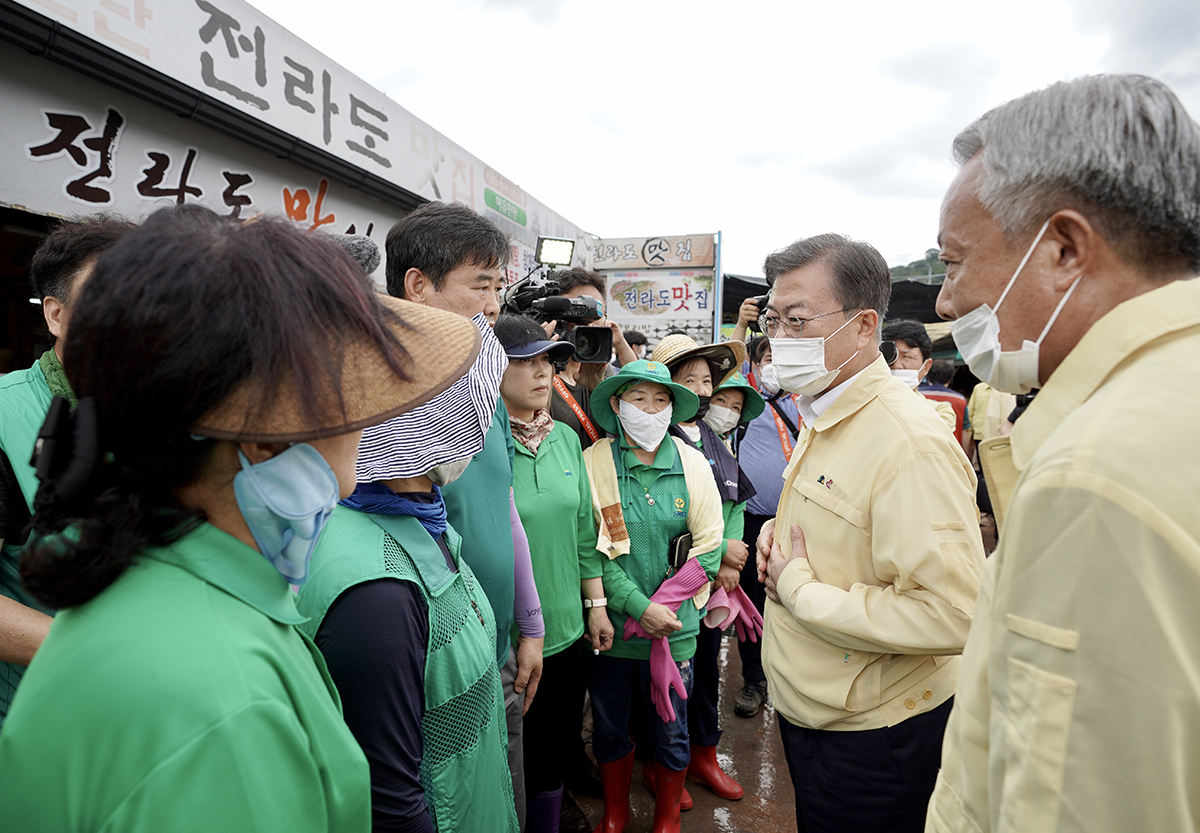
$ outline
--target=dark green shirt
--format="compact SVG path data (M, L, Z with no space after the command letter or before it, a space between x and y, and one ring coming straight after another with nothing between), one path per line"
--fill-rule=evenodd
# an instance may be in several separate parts
M509 502L513 483L512 469L514 448L507 412L502 402L498 402L492 424L486 436L484 449L476 455L459 478L442 490L449 522L462 537L461 555L472 569L489 599L496 621L496 643L498 664L502 666L509 660L509 632L514 620L514 552Z
M208 830L229 833L368 831L372 823L367 761L342 719L338 697L319 651L295 627L302 620L287 582L258 552L206 523L169 547L147 551L101 594L81 606L60 612L22 682L0 737L0 805L4 830L145 833Z
M689 495L679 454L674 442L668 436L660 445L650 465L641 463L622 438L621 453L626 476L618 466L618 480L622 497L622 510L631 545L630 553L615 559L603 559L603 579L610 617L616 630L611 656L646 660L650 654L650 640L634 637L625 642L623 635L627 614L639 619L651 602L649 598L667 577L668 551L670 539L688 530ZM693 603L686 599L675 612L683 627L669 638L673 659L682 661L693 657L701 616ZM722 548L696 556L709 577L715 576L720 563Z

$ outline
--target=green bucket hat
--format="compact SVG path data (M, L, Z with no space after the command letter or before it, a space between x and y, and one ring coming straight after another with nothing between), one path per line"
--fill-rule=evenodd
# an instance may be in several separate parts
M749 423L762 414L765 408L765 402L760 394L740 372L735 372L724 382L714 389L713 396L723 390L739 389L744 393L744 403L740 423Z
M668 367L663 362L644 360L639 360L622 366L620 372L601 381L592 392L590 401L593 418L603 429L615 435L619 433L619 419L611 406L610 399L620 391L641 381L655 382L668 388L672 396L672 424L693 419L699 407L699 399L693 391L672 381Z

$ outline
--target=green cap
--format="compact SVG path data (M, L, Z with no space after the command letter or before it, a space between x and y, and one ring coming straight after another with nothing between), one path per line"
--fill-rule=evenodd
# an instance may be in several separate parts
M611 407L610 399L624 388L645 381L655 382L668 388L672 397L672 424L693 419L699 407L699 399L693 391L672 381L667 365L659 361L639 360L622 366L620 372L601 381L591 394L591 410L596 423L613 435L619 432L618 417Z
M744 403L740 421L747 424L762 414L765 408L765 403L761 395L748 381L742 373L736 371L724 382L715 388L713 392L714 395L722 390L739 389L744 393Z

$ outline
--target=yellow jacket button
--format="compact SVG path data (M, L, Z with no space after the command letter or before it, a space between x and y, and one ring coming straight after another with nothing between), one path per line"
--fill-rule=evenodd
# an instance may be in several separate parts
M932 690L925 690L922 695L923 699L928 700L932 698L933 694Z
M911 710L915 708L915 700L911 699L906 699L905 704L906 708Z

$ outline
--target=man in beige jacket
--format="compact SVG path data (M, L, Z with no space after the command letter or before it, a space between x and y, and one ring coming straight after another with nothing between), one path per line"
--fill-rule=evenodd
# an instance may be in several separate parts
M1200 409L1200 281L1190 280L1200 268L1200 132L1169 88L1142 76L1097 76L1055 85L991 110L957 137L953 151L962 167L943 202L939 243L948 268L937 309L955 322L954 339L977 375L1001 390L1042 389L1012 431L1007 460L991 460L989 472L1007 462L1012 495L993 495L1007 505L1000 545L987 566L966 650L927 827L931 831L1195 831L1200 817L1200 496L1196 417Z
M764 268L773 288L764 323L781 387L797 394L803 426L787 469L775 525L768 521L759 540L759 572L768 592L763 661L796 794L798 831L920 831L933 787L960 654L968 629L984 561L974 501L975 476L961 446L929 403L891 373L879 349L879 322L887 308L892 283L885 261L871 246L834 234L800 240L768 257Z

